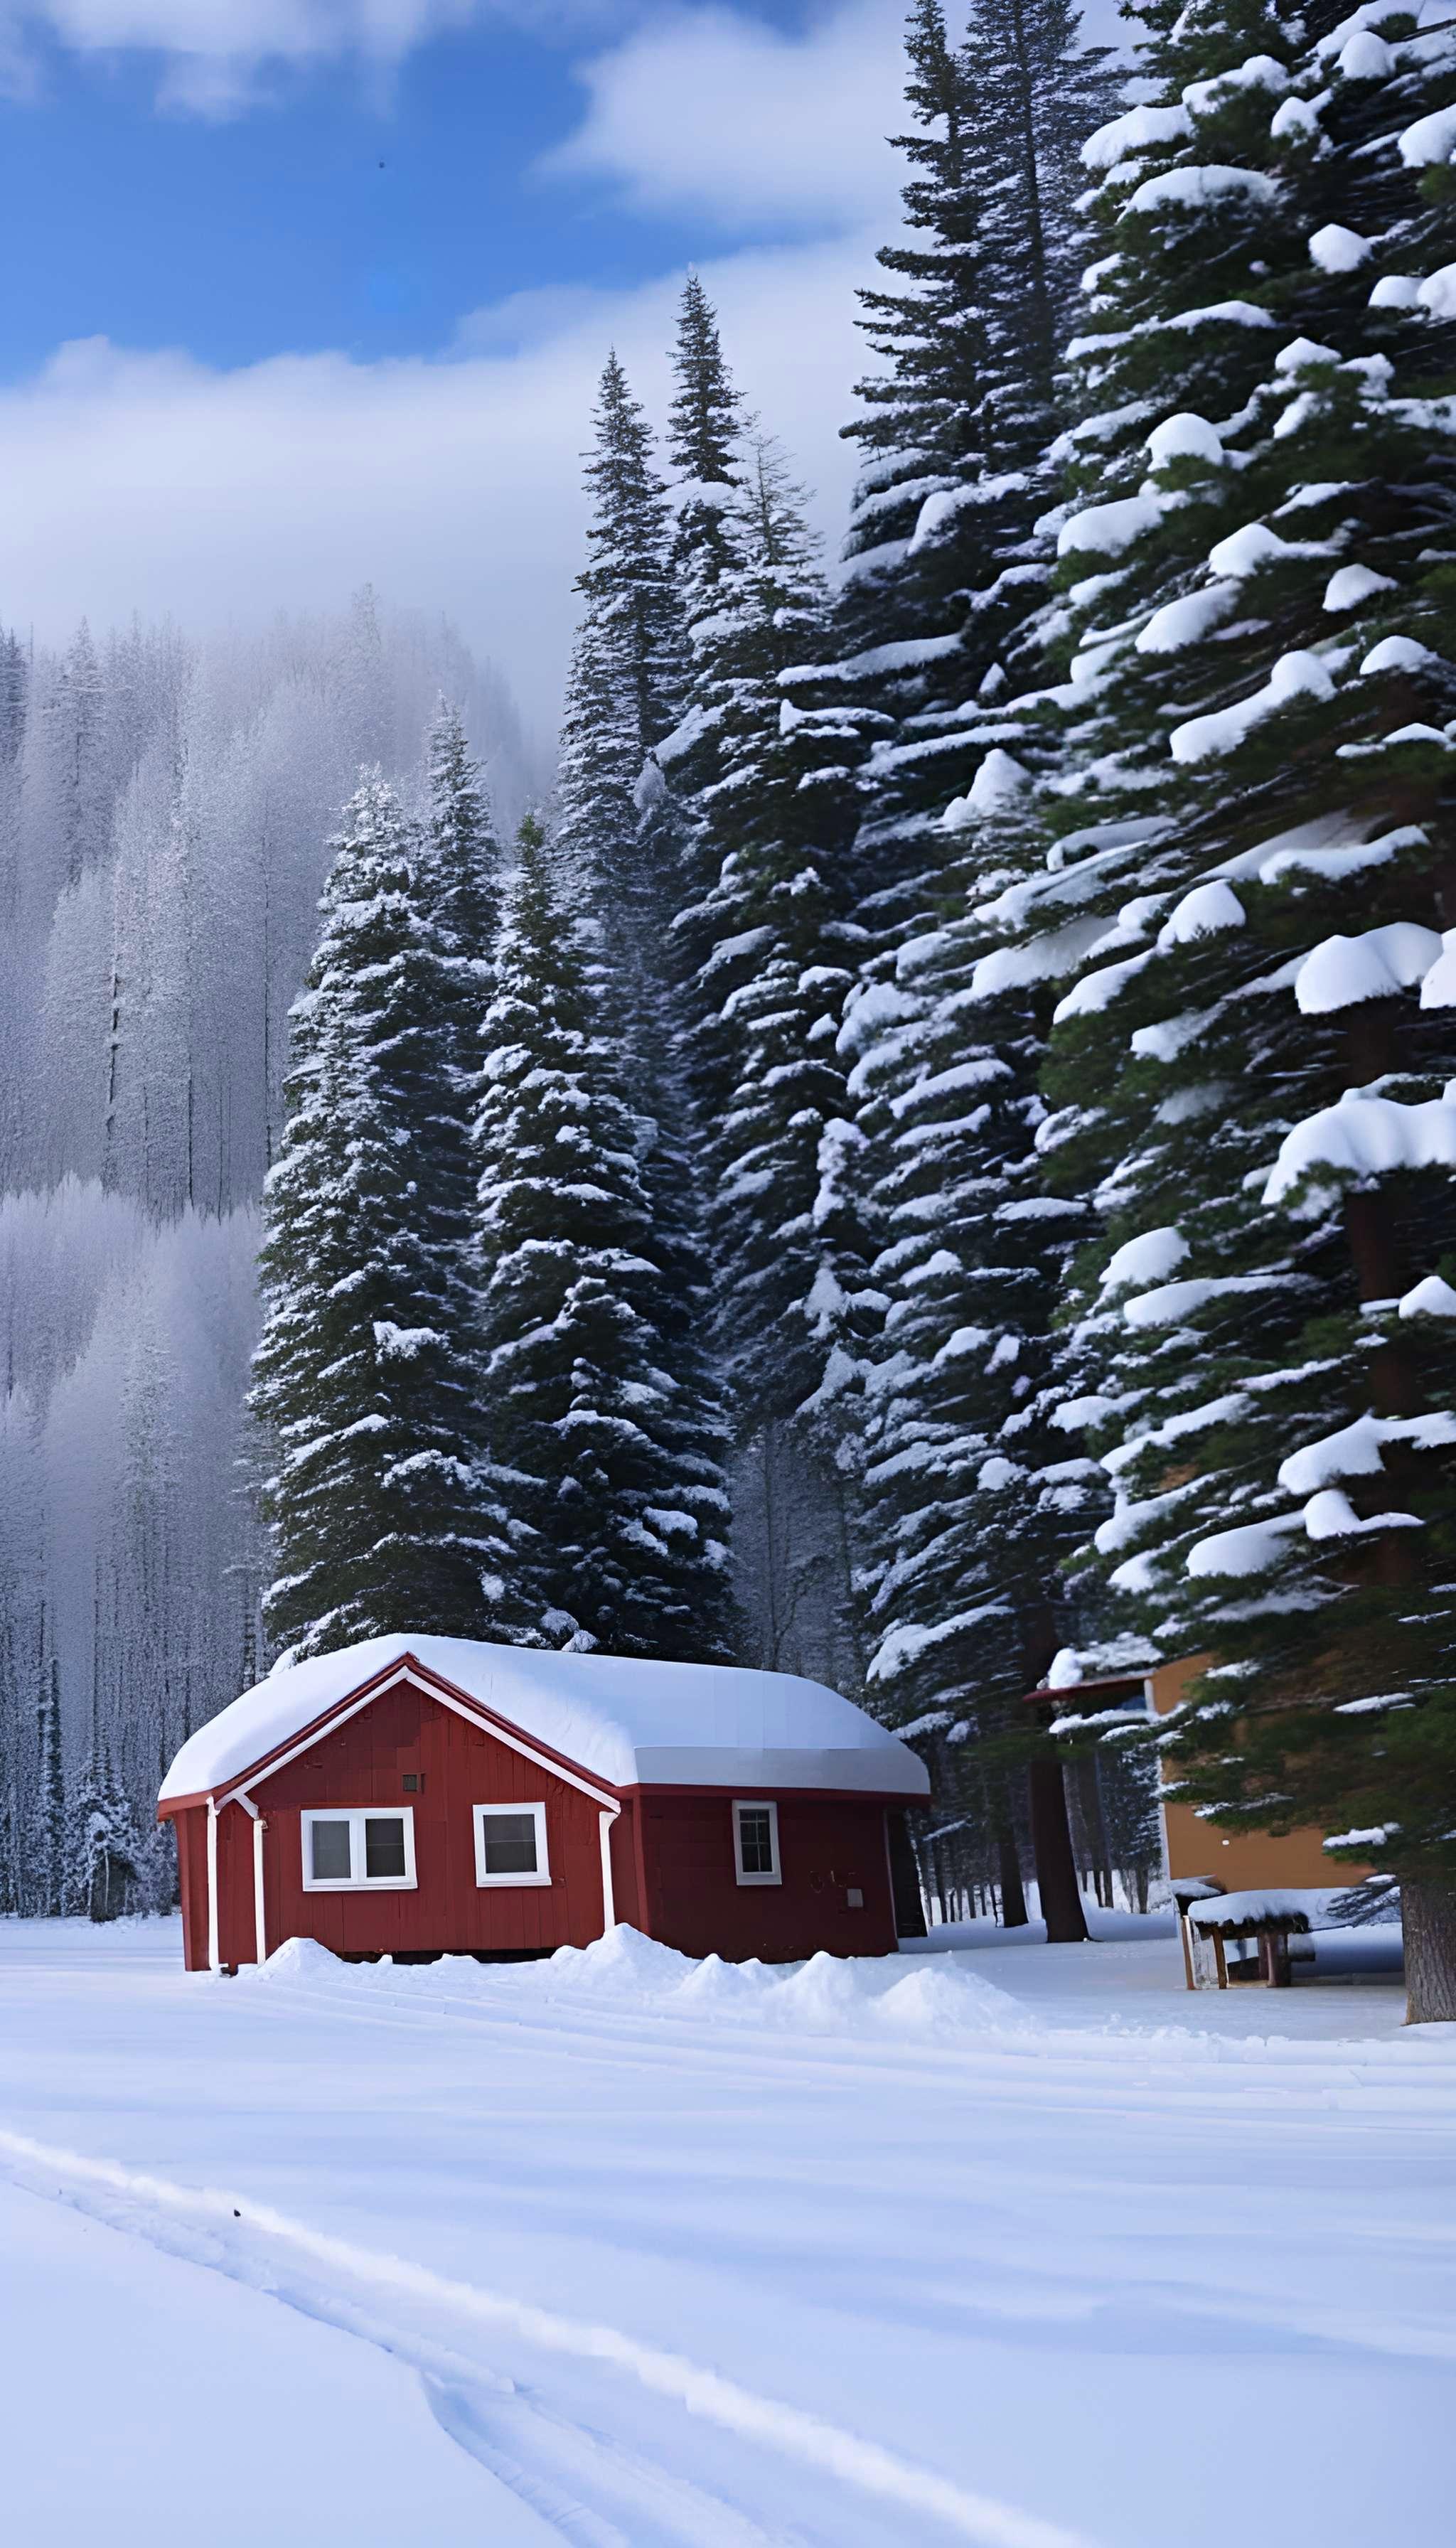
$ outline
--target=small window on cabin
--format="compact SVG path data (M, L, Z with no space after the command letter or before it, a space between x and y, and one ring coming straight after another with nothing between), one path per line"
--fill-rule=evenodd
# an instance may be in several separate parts
M542 1885L550 1883L544 1802L506 1805L476 1805L474 1812L477 1881L480 1886Z
M735 1800L733 1807L736 1874L739 1884L777 1884L782 1880L779 1860L776 1803L767 1800Z
M367 1817L365 1821L365 1873L368 1880L387 1878L403 1878L407 1873L404 1823L400 1815Z
M315 1881L350 1880L352 1874L350 1826L347 1819L318 1819L312 1822L311 1871Z
M415 1882L412 1812L408 1808L396 1812L376 1813L361 1809L334 1812L305 1811L301 1817L305 1890L331 1890L414 1887Z

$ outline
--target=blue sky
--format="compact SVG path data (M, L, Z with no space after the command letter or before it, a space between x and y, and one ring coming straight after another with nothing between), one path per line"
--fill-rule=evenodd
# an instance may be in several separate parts
M246 364L270 353L338 347L361 359L447 348L462 314L519 290L567 284L618 288L680 264L732 236L773 235L746 189L739 219L707 223L684 206L631 207L603 175L544 176L540 159L581 126L587 95L580 68L664 13L617 6L594 9L566 24L535 12L537 33L491 13L437 31L390 64L344 52L305 65L263 60L236 73L237 86L198 108L177 97L172 55L154 46L82 52L32 27L26 76L0 108L0 146L11 204L32 206L26 256L10 263L0 309L0 378L32 371L64 339L102 334L136 347L182 346L210 364ZM773 0L735 14L793 34L814 15L800 0Z
M0 0L0 139L10 213L0 322L0 621L61 641L84 612L95 626L169 612L192 629L340 603L367 579L393 603L450 614L476 649L499 660L539 732L555 724L585 529L580 471L594 386L612 343L654 415L665 414L675 310L690 263L715 299L738 383L815 492L815 515L831 555L844 525L854 462L840 434L864 358L855 297L897 219L900 170L883 137L901 127L904 0Z

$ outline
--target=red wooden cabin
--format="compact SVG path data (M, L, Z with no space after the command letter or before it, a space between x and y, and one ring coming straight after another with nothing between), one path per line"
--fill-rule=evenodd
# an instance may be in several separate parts
M844 1956L894 1952L897 1872L908 1865L902 1808L929 1792L922 1762L861 1710L819 1684L778 1674L527 1650L417 1635L381 1638L275 1673L192 1736L162 1785L158 1814L177 1823L187 1968L231 1970L302 1935L345 1956L536 1956L589 1943L621 1920L691 1956L794 1960L822 1949ZM919 1928L918 1907L900 1875L903 1926Z

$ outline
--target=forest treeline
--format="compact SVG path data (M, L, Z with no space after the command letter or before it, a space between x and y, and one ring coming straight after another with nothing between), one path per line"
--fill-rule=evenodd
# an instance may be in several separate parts
M1156 1861L1147 1731L1096 1687L1179 1656L1208 1660L1160 1735L1164 1771L1224 1827L1320 1825L1341 1865L1399 1883L1420 2004L1456 2014L1456 1715L1449 1676L1456 1254L1451 800L1456 497L1456 35L1400 10L1149 5L1133 62L1084 48L1075 12L1050 0L979 0L963 32L919 0L907 22L904 228L861 298L872 360L850 425L864 461L839 580L825 578L787 458L753 415L705 292L688 278L660 437L611 356L592 417L589 541L555 794L513 837L487 800L457 684L431 720L422 785L374 753L333 834L321 928L291 1022L284 1111L264 1194L263 1308L246 1437L270 1538L259 1650L305 1652L399 1624L820 1671L927 1749L937 1783L922 1871L950 1908L994 1898L1009 1919L1066 1824L1084 1873L1138 1889ZM10 1700L37 1796L47 1682L37 1643ZM103 1695L69 1738L93 1775L115 1734ZM177 1237L212 1197L145 1198ZM109 1085L90 1171L111 1194ZM63 888L122 856L122 819Z

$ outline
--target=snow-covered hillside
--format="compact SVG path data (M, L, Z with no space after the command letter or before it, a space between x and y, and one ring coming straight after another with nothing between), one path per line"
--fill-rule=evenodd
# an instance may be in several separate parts
M10 2454L6 2497L17 2539L159 2544L205 2524L215 2548L270 2540L658 2548L869 2548L959 2539L991 2548L1297 2548L1384 2540L1430 2548L1445 2534L1445 2412L1456 2355L1446 2255L1429 2225L1449 2212L1456 2047L1449 2029L1402 2030L1400 1990L1370 1983L1187 1999L1176 1943L1156 1930L1084 1949L1025 1948L775 1972L689 1963L628 1933L542 1966L345 1967L296 1945L251 1978L185 1978L174 1925L0 1924L0 2230L8 2261L0 2371L23 2448Z

